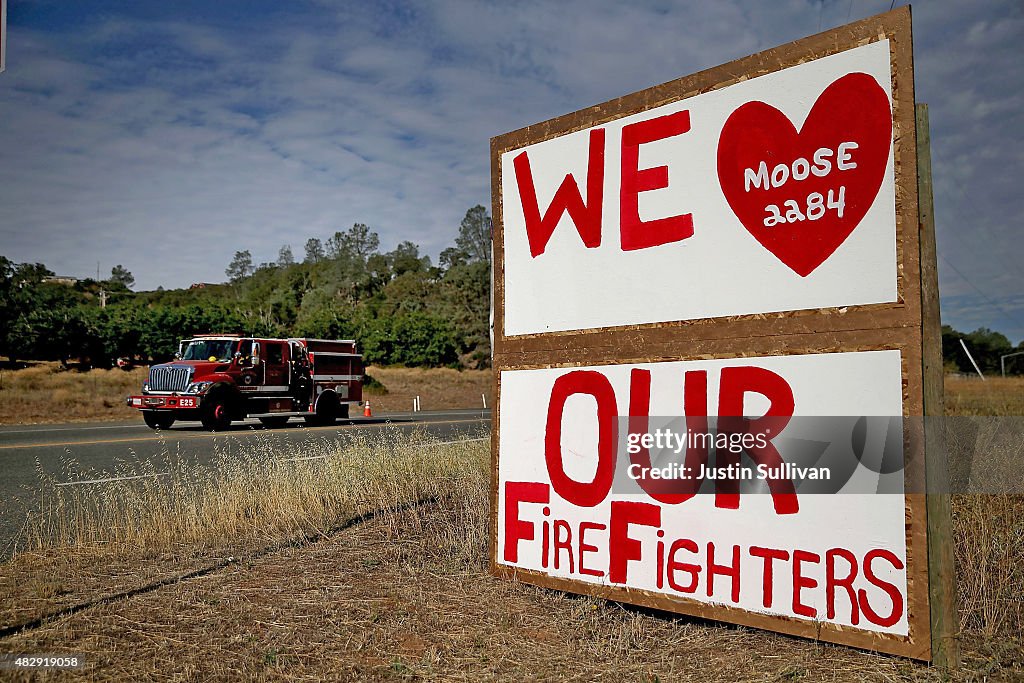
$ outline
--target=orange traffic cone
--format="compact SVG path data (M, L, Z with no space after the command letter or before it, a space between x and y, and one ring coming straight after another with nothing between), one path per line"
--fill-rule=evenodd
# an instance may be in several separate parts
M366 401L365 404L363 416L366 417L372 417L371 409L369 401Z

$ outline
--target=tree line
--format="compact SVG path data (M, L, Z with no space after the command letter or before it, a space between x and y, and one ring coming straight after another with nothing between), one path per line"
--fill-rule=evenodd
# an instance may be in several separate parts
M984 327L968 333L958 331L947 325L942 325L942 344L944 365L947 372L957 372L975 374L975 370L963 347L966 346L974 360L984 374L999 375L1004 367L1007 375L1024 375L1024 355L1016 356L1001 360L1003 356L1024 351L1024 340L1015 347L1004 334Z
M491 218L484 206L474 206L462 218L454 245L441 252L437 266L412 242L404 241L391 251L381 252L378 234L361 222L324 240L311 238L305 242L301 259L296 258L290 245L282 245L276 261L254 265L250 251L237 251L226 268L227 283L195 285L188 289L132 292L133 275L118 264L107 280L60 281L43 264L15 263L0 255L0 354L11 360L75 360L106 368L118 357L157 362L171 359L180 339L203 333L233 333L275 337L355 338L368 363L419 366L485 367L490 363L489 313L490 307Z
M76 360L107 368L117 357L162 361L172 358L179 340L196 334L221 332L281 337L355 338L369 363L420 366L487 367L490 361L489 314L490 307L491 219L484 206L474 206L463 217L453 246L441 252L437 266L408 240L387 252L381 252L378 234L361 222L326 239L308 238L297 258L289 244L281 246L276 262L254 264L250 251L237 251L225 270L228 282L186 289L133 292L134 275L118 264L105 281L86 279L71 283L53 279L54 273L38 262L16 264L0 255L0 355L12 360ZM1000 357L1024 350L1024 341L1015 347L1005 335L983 327L967 334L943 325L942 344L946 371L975 372L961 345L962 339L984 374L1000 374ZM1024 355L1006 359L1006 374L1024 374Z

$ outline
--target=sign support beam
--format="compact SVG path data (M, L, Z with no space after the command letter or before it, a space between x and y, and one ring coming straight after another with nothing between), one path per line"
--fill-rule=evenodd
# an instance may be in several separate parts
M960 663L958 609L951 532L951 506L945 448L940 420L944 413L943 376L939 303L928 109L926 103L915 106L917 138L919 222L922 306L923 374L926 458L926 493L930 621L933 665L954 670Z

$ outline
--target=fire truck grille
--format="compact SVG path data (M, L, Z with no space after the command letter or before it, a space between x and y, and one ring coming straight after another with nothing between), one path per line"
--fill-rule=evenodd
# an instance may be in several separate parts
M149 382L151 391L169 391L182 392L186 390L189 385L192 372L192 368L171 366L169 367L157 367L151 368Z

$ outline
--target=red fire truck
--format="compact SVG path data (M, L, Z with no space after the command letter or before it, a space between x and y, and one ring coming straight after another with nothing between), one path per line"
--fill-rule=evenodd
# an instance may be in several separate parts
M203 335L182 341L174 362L152 366L141 394L127 397L127 404L141 411L146 424L153 429L167 429L177 420L197 420L213 431L226 429L232 421L255 417L268 426L282 426L291 417L303 417L308 425L325 425L349 416L349 405L361 403L363 364L354 340L275 339L226 335Z

